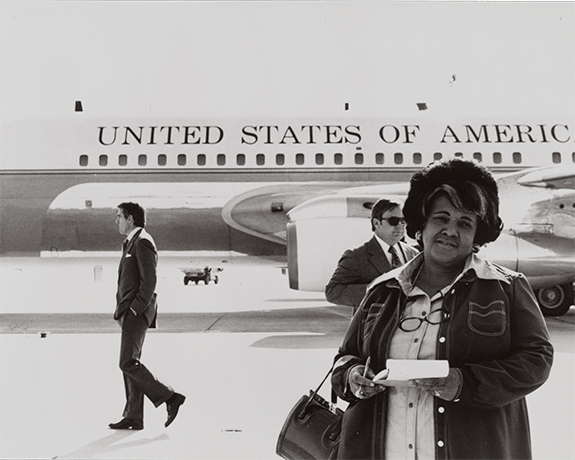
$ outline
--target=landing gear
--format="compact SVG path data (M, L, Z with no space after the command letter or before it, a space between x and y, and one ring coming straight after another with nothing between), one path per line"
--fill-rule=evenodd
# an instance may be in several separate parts
M573 286L570 282L566 284L543 288L536 291L536 296L541 310L545 316L560 316L568 312L573 302Z

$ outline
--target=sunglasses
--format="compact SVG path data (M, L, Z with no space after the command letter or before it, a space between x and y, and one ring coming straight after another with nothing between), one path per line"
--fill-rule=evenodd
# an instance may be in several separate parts
M387 221L389 225L393 226L397 226L400 223L405 224L406 222L404 218L403 217L399 217L394 216L386 218L381 218L381 221L385 220L386 221Z

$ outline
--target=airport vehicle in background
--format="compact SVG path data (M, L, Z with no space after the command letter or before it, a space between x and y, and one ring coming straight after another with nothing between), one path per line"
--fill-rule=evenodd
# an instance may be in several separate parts
M343 249L355 246L369 236L368 214L373 201L383 195L404 196L411 174L433 161L456 156L479 161L501 178L502 215L507 227L499 241L485 249L495 251L491 259L527 275L546 314L562 314L571 306L575 259L573 239L573 168L575 164L573 121L570 117L522 120L511 117L486 119L437 119L423 112L410 118L362 118L347 114L337 118L291 119L134 119L92 118L82 112L64 120L11 120L2 122L0 177L0 255L37 254L62 257L71 254L117 252L122 242L114 224L115 206L124 201L137 201L148 209L148 227L161 251L180 253L202 265L253 260L282 268L287 263L291 289L322 291ZM558 168L567 179L534 180L535 168Z
M211 280L214 284L218 284L219 279L217 275L212 275L212 268L208 267L203 268L186 268L181 270L185 273L184 280L184 284L188 285L189 282L193 282L197 285L199 281L203 281L205 285L208 285ZM222 268L218 268L217 271L222 271Z

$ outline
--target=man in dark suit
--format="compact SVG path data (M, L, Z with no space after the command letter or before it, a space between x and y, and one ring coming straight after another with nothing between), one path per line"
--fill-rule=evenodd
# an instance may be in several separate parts
M123 246L123 254L119 265L118 284L114 317L121 326L121 344L119 365L123 373L126 396L126 403L122 420L108 425L111 429L143 430L143 417L144 395L148 397L156 407L166 403L167 415L166 427L172 423L185 400L185 396L175 392L168 386L159 381L140 361L144 341L147 329L156 325L157 307L155 289L156 285L157 253L153 238L145 230L145 211L138 203L121 203L118 207L116 220L120 233L127 236Z
M382 198L373 205L371 212L371 225L374 237L360 247L352 250L346 250L340 259L336 269L325 289L326 299L332 303L354 307L358 307L365 294L366 289L369 283L382 274L407 262L420 252L403 242L406 230L405 221L399 204Z

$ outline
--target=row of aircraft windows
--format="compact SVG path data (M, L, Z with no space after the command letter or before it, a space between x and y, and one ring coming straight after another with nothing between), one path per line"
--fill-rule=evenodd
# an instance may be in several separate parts
M199 166L207 166L207 155L201 153L196 155L178 154L177 159L177 166L187 166L189 160ZM316 153L312 161L316 165L326 165L326 156L322 153ZM356 152L353 157L353 164L362 166L365 162L365 154ZM394 165L402 165L405 161L405 155L401 153L394 153L392 161ZM246 154L238 153L235 157L235 166L246 166ZM278 152L275 156L275 165L280 166L286 165L286 155ZM334 153L332 165L344 165L344 155L341 153ZM306 165L306 156L302 153L297 153L294 159L295 165ZM104 167L110 165L108 155L103 154L98 156L98 165ZM266 162L266 155L262 153L256 155L254 163L258 166L264 166ZM227 165L227 156L219 153L216 157L216 166L223 166ZM385 164L385 154L376 152L374 159L376 166ZM166 166L168 162L167 154L158 154L157 159L157 166ZM503 155L499 152L493 152L492 157L493 164L499 164L503 163ZM554 164L561 164L563 160L560 152L552 152L551 159ZM422 153L413 153L412 158L413 165L419 165L423 163ZM148 166L148 155L142 153L138 158L138 166ZM118 158L118 166L128 166L128 156L122 153ZM522 164L522 153L514 152L511 159L514 164ZM80 166L84 167L89 166L89 155L80 155L79 160ZM481 152L475 152L472 158L480 162L485 161ZM433 161L441 160L444 156L440 151L433 154ZM575 151L572 155L572 162L575 163ZM456 153L455 157L463 157L462 153Z

